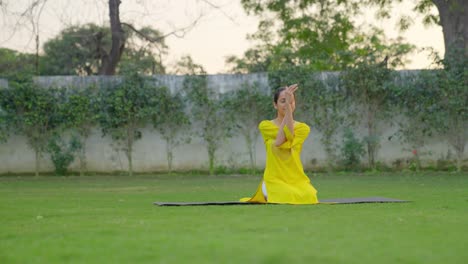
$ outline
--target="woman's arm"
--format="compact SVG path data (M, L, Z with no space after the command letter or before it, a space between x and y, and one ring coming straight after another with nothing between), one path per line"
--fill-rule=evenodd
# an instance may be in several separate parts
M287 117L285 117L279 127L279 129L275 142L275 146L278 147L284 143L287 140L286 137L284 130L285 123L284 120Z
M281 124L279 127L279 130L278 134L276 138L275 145L277 147L284 143L287 139L284 130L284 126L287 126L292 136L294 136L294 124L293 113L295 109L294 93L297 89L299 85L295 84L291 86L290 86L285 90L286 96L286 104L287 102L286 108L285 115Z

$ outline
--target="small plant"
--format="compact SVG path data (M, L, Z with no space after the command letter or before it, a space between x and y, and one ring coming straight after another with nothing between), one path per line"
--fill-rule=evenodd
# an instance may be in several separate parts
M230 172L230 168L226 167L228 166L223 165L220 165L216 166L214 171L215 173L215 174L219 175L228 174Z
M81 149L81 145L79 140L75 137L71 137L71 139L67 142L58 135L54 135L49 141L47 147L47 151L50 155L55 168L56 175L66 175L69 165L74 161L75 157L75 153Z
M360 163L361 158L365 153L364 147L362 142L357 139L351 129L345 129L343 137L343 143L341 147L341 154L342 158L341 160L343 165L348 168L352 168L357 167Z

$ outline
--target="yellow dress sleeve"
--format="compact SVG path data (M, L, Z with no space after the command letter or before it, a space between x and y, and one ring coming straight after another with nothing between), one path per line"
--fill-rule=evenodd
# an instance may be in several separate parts
M279 148L283 148L285 149L292 148L297 145L302 145L307 138L310 132L310 128L304 123L296 123L294 130L294 137L287 126L284 126L283 130L286 136L286 140L283 144L279 146Z
M294 137L287 126L284 126L283 130L284 130L287 140L281 145L277 147L285 149L291 148L297 145L302 145L307 138L310 132L309 126L304 123L296 122L294 129ZM268 120L263 120L259 125L259 129L262 135L264 142L265 146L269 145L274 144L279 129L273 122Z

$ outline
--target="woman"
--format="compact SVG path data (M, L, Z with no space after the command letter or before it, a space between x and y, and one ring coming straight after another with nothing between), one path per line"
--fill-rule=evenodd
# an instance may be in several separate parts
M292 86L280 88L274 95L274 106L277 111L277 117L273 120L264 120L259 124L259 128L265 143L266 153L266 164L263 179L253 197L249 198L242 198L241 202L266 203L299 204L314 204L318 203L317 192L304 172L300 157L303 142L305 141L310 131L309 125L293 120L293 113L295 109L295 100L294 93L298 88L298 84Z

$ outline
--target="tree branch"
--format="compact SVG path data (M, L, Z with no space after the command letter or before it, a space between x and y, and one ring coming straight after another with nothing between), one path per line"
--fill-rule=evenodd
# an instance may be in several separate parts
M213 8L218 10L219 11L230 20L235 24L238 25L238 24L234 19L234 18L227 14L221 7L214 4L210 1L206 0L200 0L203 2L207 4Z
M121 25L123 25L127 27L142 37L146 40L152 43L160 42L164 39L172 35L177 36L175 37L181 38L185 36L191 29L193 29L200 20L202 16L199 16L196 20L186 27L179 29L173 31L156 38L153 38L137 29L132 25L128 23L122 22L121 21Z

